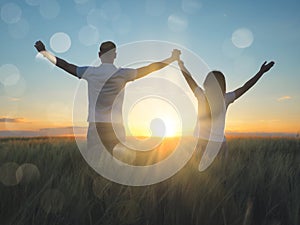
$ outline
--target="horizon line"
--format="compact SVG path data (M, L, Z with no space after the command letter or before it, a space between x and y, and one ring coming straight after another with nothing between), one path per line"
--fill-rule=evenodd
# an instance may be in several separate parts
M62 137L66 138L68 137L73 138L77 137L78 138L86 138L86 134L74 135L74 133L72 134L55 134L49 135L41 133L35 131L25 130L16 130L10 131L0 130L0 138L35 138L39 137L44 138L58 137L56 138ZM229 138L232 137L294 137L299 138L299 132L261 132L257 131L259 132L225 132L225 136ZM134 137L137 139L159 138L172 138L187 137L191 137L198 138L192 135L179 135L160 137L162 136L145 136L141 135L139 136L135 136L131 135L126 137Z

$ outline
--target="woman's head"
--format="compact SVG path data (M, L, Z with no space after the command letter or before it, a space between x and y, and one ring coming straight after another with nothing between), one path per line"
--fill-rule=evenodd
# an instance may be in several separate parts
M223 95L225 95L226 91L226 84L225 77L223 73L219 71L212 71L208 73L205 79L203 84L204 88L207 91L211 91L216 90L216 88L220 88Z
M203 84L205 91L205 92L207 103L209 107L211 117L219 116L221 114L220 113L224 112L225 106L224 98L226 91L226 85L225 78L222 72L218 71L211 71L207 75Z

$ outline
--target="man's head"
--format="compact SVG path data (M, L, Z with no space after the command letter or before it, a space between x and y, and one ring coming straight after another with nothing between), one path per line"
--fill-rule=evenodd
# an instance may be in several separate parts
M101 59L102 63L113 63L115 58L116 58L116 46L113 42L109 41L107 41L100 44L100 50L98 54L100 59Z

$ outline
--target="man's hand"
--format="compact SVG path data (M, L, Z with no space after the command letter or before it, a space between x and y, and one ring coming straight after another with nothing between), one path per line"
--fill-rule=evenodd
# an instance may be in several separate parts
M267 62L266 60L261 67L260 70L261 73L264 73L268 71L273 67L275 63L272 61L268 63Z
M51 53L47 51L46 50L45 46L42 41L41 42L40 40L36 42L34 46L40 54L41 54L46 58L52 63L55 65L57 65L57 58Z
M45 51L46 51L45 46L42 41L41 42L40 40L36 42L34 46L37 50L38 52Z
M171 58L175 60L180 60L180 57L181 51L177 49L174 49L172 52Z

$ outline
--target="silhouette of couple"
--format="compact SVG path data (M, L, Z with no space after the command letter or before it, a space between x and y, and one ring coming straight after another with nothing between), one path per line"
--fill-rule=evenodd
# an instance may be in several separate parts
M206 159L201 169L205 169L216 156L221 148L221 155L226 156L226 140L224 134L224 129L226 112L228 105L236 100L252 87L262 76L266 72L274 65L274 62L264 62L257 74L254 76L241 87L231 92L226 92L226 84L224 75L219 71L212 71L207 75L203 84L204 90L200 87L186 68L180 58L180 50L174 49L170 57L159 62L155 62L143 67L135 69L127 68L118 68L113 64L116 57L116 46L113 42L109 41L101 43L98 55L101 61L101 65L96 67L88 66L80 67L69 63L62 59L53 55L46 50L45 46L41 41L37 41L34 45L38 52L40 53L55 65L78 78L87 80L88 86L88 98L89 102L88 119L89 124L87 136L88 149L96 145L99 136L106 150L112 153L115 146L121 142L125 141L126 136L122 118L122 107L124 96L123 90L128 82L144 77L151 73L161 69L174 62L177 61L181 71L187 83L197 99L198 103L198 117L196 129L196 134L199 139L196 153L196 157ZM114 129L118 129L118 138L114 130ZM114 118L112 122L112 111L114 111ZM119 100L115 102L117 95ZM204 150L208 147L207 151Z

